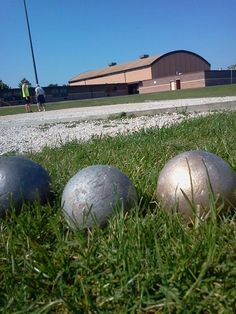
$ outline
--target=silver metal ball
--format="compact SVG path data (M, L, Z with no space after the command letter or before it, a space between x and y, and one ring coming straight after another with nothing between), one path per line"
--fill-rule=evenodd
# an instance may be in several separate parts
M135 187L127 176L117 169L111 166L105 165L94 165L85 168L76 173L67 183L63 191L61 202L65 217L68 223L73 227L84 229L85 228L91 228L94 224L95 221L102 227L106 225L115 208L118 204L122 205L125 212L131 208L137 202L137 193Z
M172 213L177 211L182 214L187 218L193 218L193 210L191 204L198 210L201 216L209 210L210 194L212 191L215 196L224 201L224 207L228 208L232 205L236 205L236 175L227 163L221 158L211 153L204 151L187 151L176 156L167 162L167 163L161 171L157 181L156 196L165 210Z
M5 217L7 212L10 213L13 207L17 214L20 212L23 203L31 204L37 200L43 205L48 199L50 195L50 178L46 170L42 166L35 162L29 159L23 157L15 156L2 156L0 159L0 217Z

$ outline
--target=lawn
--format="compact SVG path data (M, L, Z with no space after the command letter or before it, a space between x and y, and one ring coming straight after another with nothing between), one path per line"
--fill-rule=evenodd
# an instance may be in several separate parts
M102 139L95 137L86 143L74 141L55 149L45 148L42 152L35 154L27 154L29 158L41 164L50 174L55 197L51 203L43 206L36 203L31 209L26 204L18 217L13 216L6 220L0 220L0 313L10 313L150 313L236 313L236 248L235 244L236 226L235 210L216 216L212 215L209 220L201 222L198 226L189 226L181 217L167 214L160 206L154 196L158 174L167 161L178 153L189 150L205 150L220 156L236 171L236 112L225 112L185 121L167 128L145 130L129 135L120 135L114 138L108 137ZM125 216L121 209L111 218L107 227L103 229L96 227L87 233L71 229L65 221L60 204L62 192L66 183L78 170L93 164L108 164L118 168L131 179L138 191L139 202ZM217 213L218 209L215 204L211 204L213 213Z
M162 92L146 94L138 95L140 94L134 95L122 96L101 98L84 100L68 101L59 102L55 103L47 103L47 111L52 110L69 108L82 107L87 107L105 105L119 104L126 103L133 103L149 101L156 101L173 99L188 98L216 97L232 96L236 96L236 83L231 85L223 85L211 87L193 89ZM0 116L12 114L22 113L24 112L24 108L23 104L18 106L10 107L0 107ZM37 111L36 105L33 105L33 110Z

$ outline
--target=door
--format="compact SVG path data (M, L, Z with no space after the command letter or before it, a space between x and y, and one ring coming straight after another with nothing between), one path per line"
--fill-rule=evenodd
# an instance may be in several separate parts
M172 91L176 89L176 85L175 81L170 81L170 90Z
M181 82L179 78L177 81L176 79L176 89L179 90L181 89Z

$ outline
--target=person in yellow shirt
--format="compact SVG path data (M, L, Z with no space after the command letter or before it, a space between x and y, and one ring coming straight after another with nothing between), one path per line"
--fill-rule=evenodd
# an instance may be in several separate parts
M27 113L32 112L31 103L29 91L28 81L26 80L24 80L22 86L22 95L24 99L25 105L25 109Z

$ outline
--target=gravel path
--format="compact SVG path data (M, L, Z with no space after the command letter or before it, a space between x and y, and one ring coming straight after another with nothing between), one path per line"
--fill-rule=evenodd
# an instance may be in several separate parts
M193 118L201 115L205 115L209 113L207 106L220 103L222 110L228 103L236 107L236 97L213 98L208 98L153 102L147 102L140 104L128 104L107 106L58 110L38 113L12 115L0 117L0 155L11 152L22 154L30 151L35 152L40 151L44 146L57 147L69 141L76 139L86 141L95 136L114 136L138 131L142 129L155 128L159 128L183 121L185 119ZM108 118L125 112L133 115L135 117L113 120ZM199 109L198 112L190 112L188 115L179 113L185 108L185 112L191 105L194 110ZM159 110L173 113L164 113L154 114Z

